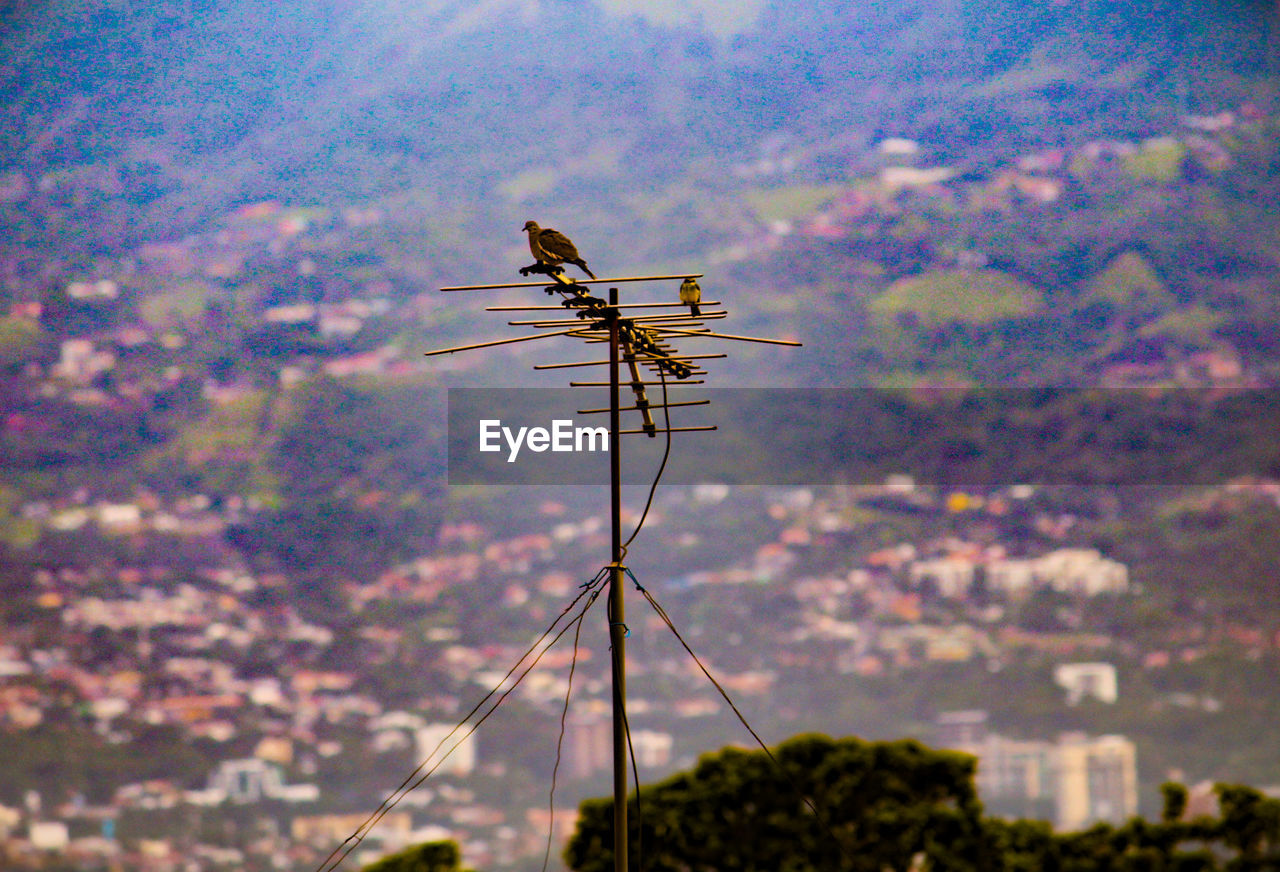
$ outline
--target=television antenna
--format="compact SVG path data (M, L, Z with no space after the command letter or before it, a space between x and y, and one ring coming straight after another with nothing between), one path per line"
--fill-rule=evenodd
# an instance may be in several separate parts
M537 287L562 298L560 305L490 306L485 311L535 313L530 319L508 321L508 325L534 328L534 334L427 351L427 357L566 336L593 345L608 343L608 359L534 365L535 370L608 366L608 381L570 381L570 387L609 387L609 408L578 410L578 414L609 414L609 434L612 542L607 613L611 651L613 768L614 872L627 872L627 737L625 676L624 571L625 548L621 525L621 436L643 434L651 438L664 434L717 430L715 426L671 427L670 408L710 404L708 400L670 402L667 396L668 376L685 385L704 384L701 361L727 357L725 353L681 354L671 343L677 340L712 339L800 347L797 341L713 332L704 322L725 319L729 312L712 308L695 315L685 302L656 302L620 303L618 285L629 283L682 281L704 277L701 273L622 277L579 280L565 275L561 267L540 263L520 269L522 274L537 273L547 276L547 281L442 287L442 293ZM621 407L622 369L625 365L634 405ZM637 412L640 426L622 430L622 412ZM660 384L664 393L661 404L650 401L645 388ZM653 409L663 409L667 425L659 429L652 415ZM607 301L591 294L592 285L608 286ZM699 302L700 307L721 306L719 301Z

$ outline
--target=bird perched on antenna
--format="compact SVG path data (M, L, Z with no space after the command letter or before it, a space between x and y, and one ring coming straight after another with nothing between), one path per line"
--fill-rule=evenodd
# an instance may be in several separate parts
M592 280L596 278L580 255L571 240L563 234L553 229L540 227L535 221L528 220L522 229L528 233L529 247L537 263L521 269L521 274L526 275L531 271L548 271L544 268L550 268L555 272L560 272L555 268L566 262L579 266ZM534 269L542 266L542 270Z
M687 277L683 281L679 289L679 299L681 303L689 304L692 316L696 317L700 317L700 309L698 305L701 298L701 290L697 280L691 277Z

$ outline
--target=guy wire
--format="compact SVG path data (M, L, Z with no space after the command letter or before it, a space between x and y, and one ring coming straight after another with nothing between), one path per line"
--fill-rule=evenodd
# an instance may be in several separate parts
M436 771L454 748L449 749L441 759L424 772L427 763L499 690L584 596L591 595L579 616L565 625L537 655L514 682L463 736L460 742L467 738L501 705L546 653L590 607L603 589L601 583L608 573L608 568L602 568L593 579L583 584L579 593L564 609L495 686L479 701L437 745L431 753L356 829L351 835L334 849L317 868L315 872L332 872L340 865L392 808Z
M624 567L624 571L631 579L637 590L642 594L706 677L716 689L745 728L755 740L776 769L789 783L791 787L812 813L815 819L847 861L852 859L841 841L836 835L811 799L781 764L771 750L752 727L721 685L687 643L663 608L629 569Z
M594 596L575 620L576 626L573 644L573 649L565 698L560 717L555 760L553 767L549 796L549 818L546 848L541 872L546 872L549 861L550 852L554 834L554 799L557 783L558 772L562 757L562 745L566 730L566 722L572 689L583 619L594 600ZM598 578L606 572L607 567L601 569Z

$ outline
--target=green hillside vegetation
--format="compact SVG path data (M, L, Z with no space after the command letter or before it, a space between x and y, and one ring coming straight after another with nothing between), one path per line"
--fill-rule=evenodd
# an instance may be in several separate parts
M1177 181L1182 175L1183 162L1187 158L1188 150L1186 146L1170 138L1158 138L1145 141L1136 153L1126 156L1122 161L1122 166L1134 177L1143 180L1169 183Z
M139 314L144 321L155 326L173 326L192 321L205 311L210 301L218 299L223 293L207 282L197 279L190 279L167 286L162 290L154 291L143 297L138 306Z
M1126 251L1112 259L1104 270L1085 283L1082 303L1109 303L1119 308L1147 311L1160 311L1172 307L1174 300L1166 285L1149 261L1140 252Z
M20 492L0 484L0 543L19 548L26 548L38 541L39 527L33 520L22 518L18 510Z
M42 333L38 324L31 320L12 317L2 317L0 321L0 370L21 364L31 358L40 341Z
M1144 338L1166 338L1195 346L1205 346L1211 342L1214 331L1225 323L1226 317L1202 305L1196 305L1174 310L1160 316L1151 322L1139 328L1138 335Z
M182 464L200 479L200 490L216 494L247 494L271 506L279 503L278 478L268 464L268 450L274 439L267 430L275 397L271 391L257 390L214 406L205 414L188 422L165 446L144 462L155 469L173 463Z
M745 192L745 198L759 219L765 221L793 220L812 214L834 197L847 189L845 185L789 185Z
M1012 276L994 269L966 270L935 270L897 280L867 304L870 312L883 322L910 316L922 327L939 327L951 323L990 324L1001 320L1026 316L1042 305L1041 295L1034 287Z

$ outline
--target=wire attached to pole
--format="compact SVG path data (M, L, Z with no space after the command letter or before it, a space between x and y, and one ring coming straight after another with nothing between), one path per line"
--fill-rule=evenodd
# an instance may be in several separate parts
M608 573L603 568L592 580L586 583L575 597L493 688L478 702L438 744L435 748L369 816L316 867L316 872L333 872L367 836L372 830L402 799L419 786L441 766L450 753L475 732L479 727L508 697L548 651L572 626L578 625L604 588L601 583ZM560 630L494 703L446 753L428 769L427 765L435 755L503 686L530 656L551 634L563 618L584 598L589 597L581 612Z
M666 439L664 454L654 479L651 485L644 509L631 535L621 546L622 554L622 559L625 559L629 547L641 530L643 526L653 502L657 487L663 475L670 455L672 443L670 413L668 399L668 385L665 372L660 368L658 372L662 382L662 404L664 416ZM623 567L624 571L630 572Z
M624 570L631 579L635 587L643 596L693 660L700 670L728 705L740 722L755 740L775 768L788 782L792 788L808 808L820 826L846 860L853 859L814 803L780 762L735 704L723 687L714 677L677 629L667 613L647 589L642 586L634 574L629 570Z
M555 826L555 807L554 800L562 754L562 745L566 730L566 723L578 654L581 629L586 612L594 601L594 596L575 620L576 626L573 643L573 649L564 702L560 717L555 760L552 772L548 803L549 816L546 848L541 872L546 872L549 861ZM603 578L607 567L597 574L597 579Z

